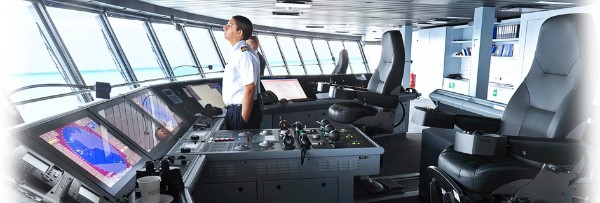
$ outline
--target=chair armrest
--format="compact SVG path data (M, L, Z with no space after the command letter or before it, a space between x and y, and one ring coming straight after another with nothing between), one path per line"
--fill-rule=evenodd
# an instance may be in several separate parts
M413 111L412 122L424 126L453 129L455 125L456 126L465 131L473 132L479 130L485 133L490 133L494 134L498 132L500 125L500 119L485 117L477 116L473 116L454 114L449 113L440 111L436 108L420 107L417 106L415 111Z
M509 136L507 143L508 147L506 151L520 157L542 163L562 165L572 165L581 159L585 152L586 147L584 143L580 141L568 139L537 138L533 137L516 136Z
M368 104L375 106L386 108L395 108L398 104L398 96L392 95L386 95L377 93L373 93L364 91L356 91L355 94L355 98Z

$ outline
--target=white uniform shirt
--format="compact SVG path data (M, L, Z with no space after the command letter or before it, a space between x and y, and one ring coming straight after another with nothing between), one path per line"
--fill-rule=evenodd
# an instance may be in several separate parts
M245 40L241 40L234 45L227 60L227 64L225 68L222 84L222 91L223 101L225 105L238 104L242 104L244 86L253 83L254 81L255 87L254 101L258 97L259 81L260 68L258 56L246 42Z

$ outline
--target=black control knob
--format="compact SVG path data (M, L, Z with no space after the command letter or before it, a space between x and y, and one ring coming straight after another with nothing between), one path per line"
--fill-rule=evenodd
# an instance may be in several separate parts
M328 124L324 126L324 131L327 132L332 132L330 131L335 130L335 128L332 124Z
M280 119L279 126L281 130L286 130L289 128L289 124L286 119L285 121L282 116L281 118L280 116Z
M201 138L197 135L194 135L190 136L190 139L194 141L200 140L198 139Z
M336 130L333 130L329 132L329 140L336 142L339 141L340 137L340 133Z
M325 125L329 124L329 121L325 119L320 120L322 121L317 121L317 125L318 124L322 127L327 126Z
M170 164L169 160L161 160L160 164L160 168L161 172L169 171L170 165Z
M184 147L180 149L181 153L190 153L191 151L191 149L187 147Z
M175 157L173 156L168 156L167 159L171 164L175 162Z
M294 138L291 136L285 136L283 139L283 144L282 148L285 150L290 150L295 148L294 143Z
M294 126L296 131L304 130L303 129L303 124L299 121L295 121L297 122L294 122L293 126Z
M309 132L311 134L317 134L317 130L313 128L314 129L310 129Z

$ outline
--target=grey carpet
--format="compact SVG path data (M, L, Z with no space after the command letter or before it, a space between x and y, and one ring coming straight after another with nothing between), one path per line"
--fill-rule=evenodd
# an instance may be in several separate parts
M376 142L383 147L385 151L381 158L381 169L379 174L373 177L382 176L386 176L413 173L418 173L419 169L421 135L422 133L407 133L406 138L403 138L399 136L389 136L375 139Z

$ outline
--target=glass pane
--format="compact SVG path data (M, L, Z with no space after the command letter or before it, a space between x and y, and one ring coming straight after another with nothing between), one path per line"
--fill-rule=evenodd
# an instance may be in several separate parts
M318 40L314 39L313 42L314 47L317 53L316 53L319 58L323 71L324 74L330 74L334 71L335 66L329 47L326 41L322 40Z
M334 64L338 64L337 63L339 59L339 54L342 49L344 49L343 45L341 41L329 41L329 45L332 53L335 60ZM350 68L348 68L346 72L347 73L349 74L352 73L352 69Z
M268 63L266 63L270 66L268 67L271 71L273 76L274 75L288 75L287 71L284 66L283 59L280 52L274 36L268 35L260 35L260 41L262 49L264 56Z
M213 28L213 34L220 50L222 55L225 59L229 56L229 52L231 51L232 47L231 43L225 39L223 29L221 28Z
M350 69L356 74L357 73L366 73L367 71L363 58L359 49L359 43L355 41L344 41L344 44L348 52Z
M145 26L143 21L109 17L109 21L122 48L135 74L138 81L141 81L159 78L166 78L160 66L145 30ZM143 84L146 85L163 82L168 80L163 80L155 81Z
M288 66L291 75L305 75L304 69L300 60L293 38L289 37L282 36L278 36L279 43L284 56Z
M212 40L209 33L208 29L192 27L186 27L186 31L198 58L203 68L204 73L209 73L215 71L222 71L223 69L222 64ZM222 73L217 73L213 74L208 74L204 75L208 78L222 77ZM209 65L212 65L212 70L207 69Z
M93 85L97 82L108 82L112 85L121 84L125 83L125 79L118 69L113 57L110 52L100 26L96 18L97 14L49 7L47 9L63 40L70 54L87 85ZM114 88L111 91L111 97L129 90L129 87L125 86L126 87Z
M11 9L7 9L8 13L3 13L17 20L8 20L3 26L4 36L0 38L0 57L4 66L0 81L1 86L7 93L24 86L46 83L52 83L67 84L58 71L57 67L45 46L43 39L28 7L32 4L27 1L15 1L10 3ZM69 96L17 106L16 107L26 123L44 118L48 116L76 108L80 104L75 96ZM42 87L21 91L10 95L11 101L16 102L36 98L64 93L71 92L71 88L59 87Z
M321 71L318 65L318 62L310 40L305 38L296 38L296 43L301 55L308 74L314 75L317 74L321 74Z
M198 74L199 71L195 65L194 61L189 52L189 48L186 43L184 38L182 32L176 30L174 26L171 24L151 23L157 36L161 46L166 56L170 66L175 76L187 75L194 74ZM181 81L186 80L197 79L201 79L200 75L193 75L195 76L179 77L175 80Z

